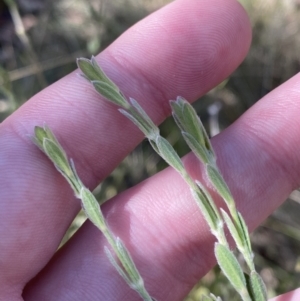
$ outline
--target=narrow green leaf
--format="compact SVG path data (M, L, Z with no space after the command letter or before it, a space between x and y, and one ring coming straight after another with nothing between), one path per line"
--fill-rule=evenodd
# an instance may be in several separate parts
M71 177L72 175L72 171L70 166L66 155L63 149L61 148L51 140L47 138L43 138L43 147L44 151L54 164L55 164L56 168L63 172L66 176Z
M178 116L178 115L173 112L172 111L172 116L176 124L181 131L181 132L185 130Z
M182 175L185 175L186 173L184 166L180 158L170 143L164 138L160 136L158 136L155 141L160 154L165 161Z
M196 183L198 187L205 196L207 199L211 207L215 213L219 221L220 219L221 221L221 216L219 212L219 210L216 205L210 193L205 188L202 183L196 180L195 183Z
M221 269L232 285L241 296L243 295L246 289L246 281L242 270L236 258L230 250L226 247L216 242L215 247L215 253L217 261Z
M37 146L44 152L53 163L56 168L65 178L69 183L73 189L78 198L81 182L75 170L75 174L74 171L68 160L67 156L64 150L48 126L45 124L43 128L36 126L34 130L36 135L32 139Z
M97 62L94 56L91 57L91 62L95 72L97 73L98 77L98 78L94 80L97 80L102 81L106 83L110 86L117 91L120 91L117 85L108 77L100 66Z
M195 138L199 143L205 147L206 147L205 140L202 129L203 127L201 122L196 112L192 106L186 101L185 102L183 108L183 115L185 123L184 125L185 129L186 133L187 132Z
M42 127L36 126L34 128L34 137L32 139L35 144L44 152L43 145L43 141L47 136L44 129Z
M137 269L133 261L133 260L128 251L119 237L117 237L116 240L116 244L118 252L118 256L127 274L126 276L129 280L129 284L131 288L137 291L144 300L156 300L152 298L151 298L146 289L145 290L144 282ZM116 266L117 270L119 269Z
M216 189L217 191L224 200L229 208L235 207L235 205L234 200L230 191L226 183L218 170L210 164L206 164L206 169L208 177L210 181Z
M81 181L77 173L73 159L72 158L69 160L70 166L74 176L78 182L79 183L81 183ZM83 186L83 185L84 184L80 185Z
M265 285L262 279L258 273L254 271L252 271L250 275L251 293L252 293L253 301L267 301L267 294Z
M252 253L252 248L250 238L249 231L244 219L242 215L238 211L238 216L240 223L240 230L243 234L243 246L244 244L245 248L248 248L249 253Z
M72 179L74 178L74 180L72 180L72 182L71 186L72 186L74 191L77 198L80 198L80 194L81 188L83 185L83 184L79 177L77 173L73 159L70 159L69 161L71 169L73 174Z
M91 221L92 223L98 227L103 232L106 228L103 215L100 209L99 203L97 201L91 191L84 187L82 187L80 193L80 198L82 202L82 206L84 211L86 215Z
M84 77L90 81L101 81L106 83L114 89L118 91L119 91L119 89L107 76L97 62L94 56L93 57L92 55L91 60L84 58L78 58L77 60L77 64L78 68L83 72Z
M63 149L59 142L58 141L54 134L48 126L47 124L44 124L43 128L45 132L47 138L53 142L61 149Z
M130 278L133 284L134 283L137 287L137 284L142 284L142 280L136 267L134 263L132 258L121 240L119 237L117 237L116 242L119 253L121 256L122 260L122 264L123 264L126 271L127 271Z
M221 219L218 210L215 205L210 194L205 190L203 186L200 182L196 181L197 186L198 188L197 190L191 189L191 192L199 207L201 211L213 234L217 236L219 231L220 223Z
M126 111L127 110L119 109L120 114L121 113L131 121L143 132L146 137L151 136L151 129L150 129L141 121L137 119L131 114Z
M132 282L128 276L126 274L123 269L117 262L112 254L108 248L105 245L104 250L106 254L106 255L111 263L120 275L131 288L132 286Z
M177 105L178 104L182 109L185 103L186 102L187 102L185 98L181 96L177 96L176 101Z
M250 270L254 270L253 256L251 248L251 245L249 233L246 225L240 213L238 211L238 220L235 224L229 216L225 211L221 209L223 217L232 236L239 250L244 257L245 260Z
M182 97L177 97L176 101L171 101L170 103L172 108L173 114L174 119L181 130L188 133L204 148L210 153L211 157L215 159L215 154L205 129L197 113L190 103Z
M177 101L170 101L170 103L172 110L172 114L175 121L178 127L183 131L185 130L183 125L184 121L184 119L182 114L183 104L179 101L175 100Z
M190 121L190 134L192 134L196 140L197 140L206 147L207 150L209 150L214 158L216 157L214 151L207 133L197 113L193 107L189 102L184 99L183 115L186 120L186 122Z
M217 236L218 234L218 222L216 218L215 213L212 209L204 195L200 192L199 191L195 191L191 189L191 192L196 202L199 207L202 214L210 228L211 231L214 236Z
M43 140L47 138L57 145L60 148L62 148L55 136L48 126L45 123L43 127L35 126L34 131L34 143L43 151L44 151L43 146Z
M175 114L181 116L182 112L182 107L177 101L171 100L170 99L170 103L169 101L172 110Z
M230 232L230 233L234 240L237 246L241 253L243 253L244 243L243 244L244 238L244 236L241 237L241 236L235 226L228 214L222 209L221 208L221 212L227 226Z
M193 136L198 142L204 145L204 142L201 134L199 140L198 131L201 133L201 129L198 125L198 124L195 125L193 120L194 116L193 115L191 116L189 111L189 107L187 107L187 104L189 104L184 98L179 96L180 97L177 97L176 101L171 101L170 104L172 108L173 114L173 116L176 122L180 129L184 132L186 132Z
M182 132L182 135L185 140L190 148L193 152L198 158L201 161L205 164L209 163L210 161L210 155L207 151L193 136L186 132Z
M143 121L147 123L148 127L151 129L152 135L152 139L154 140L159 134L159 128L155 125L151 119L144 110L138 103L135 99L131 98L129 98L130 100L130 102L138 114L142 117Z
M102 81L92 81L92 83L95 89L99 94L103 96L108 100L119 106L123 107L124 108L128 108L128 103L120 93L119 90L114 89L114 88L107 83Z
M77 60L77 64L78 68L82 71L85 76L89 81L98 80L102 80L101 76L99 76L99 75L92 64L92 63L89 59L83 58L78 58Z

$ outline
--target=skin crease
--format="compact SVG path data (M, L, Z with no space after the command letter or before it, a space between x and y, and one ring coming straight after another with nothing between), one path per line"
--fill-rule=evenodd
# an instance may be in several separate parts
M57 136L70 157L74 159L79 175L87 186L91 189L111 172L119 163L143 138L142 134L128 121L118 113L115 106L101 99L87 82L72 73L35 96L0 125L0 170L0 189L1 193L0 212L0 300L46 300L141 300L135 293L129 289L107 260L102 247L107 244L97 229L87 221L64 248L54 254L64 233L81 206L71 190L49 161L32 143L28 137L33 131L33 127L47 122ZM132 27L97 58L105 70L126 95L136 98L154 120L159 124L170 112L168 101L180 94L192 102L223 80L241 63L250 45L251 33L249 21L242 7L235 0L177 0ZM185 183L175 171L169 168L117 196L103 207L108 222L115 234L121 237L130 251L151 294L159 300L182 300L196 281L216 263L212 251L214 241ZM291 191L299 186L300 155L297 147L300 141L299 99L300 75L291 79L258 102L235 123L212 141L218 157L218 163L250 228L254 228L282 203ZM200 166L194 156L189 154L183 160L193 177L206 181ZM281 301L296 300L299 290L271 300Z

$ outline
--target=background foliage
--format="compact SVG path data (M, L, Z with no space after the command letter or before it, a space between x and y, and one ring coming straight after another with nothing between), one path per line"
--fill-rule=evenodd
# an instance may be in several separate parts
M169 2L171 0L117 0L113 1L95 0L61 0L57 1L21 0L15 1L7 0L0 3L0 122L36 93L75 69L75 58L83 56L88 57L92 54L96 54L108 45L129 27L145 16ZM300 24L300 0L240 0L249 13L253 28L253 42L248 56L239 68L225 81L195 103L195 108L212 136L228 126L259 99L298 72L300 64L299 52L300 38L298 31ZM258 267L268 287L270 295L276 295L297 287L300 279L300 258L296 251L300 249L299 219L300 193L296 190L286 202L261 225L252 237ZM147 143L143 142L120 165L105 181L94 190L101 203L105 201L119 192L134 185L165 167L164 163L155 155ZM195 287L185 301L199 301L202 293L207 293L209 289L229 300L235 300L224 278L216 267L200 282ZM162 133L176 148L180 155L184 155L188 149L175 128L172 120L168 119L161 126ZM85 219L81 212L64 238L63 243L75 232Z

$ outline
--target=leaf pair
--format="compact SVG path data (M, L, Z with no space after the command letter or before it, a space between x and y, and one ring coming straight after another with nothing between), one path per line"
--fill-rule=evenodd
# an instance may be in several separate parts
M81 185L82 184L78 176L76 171L72 160L69 161L66 154L64 150L56 138L47 125L44 125L44 127L35 126L34 131L35 135L32 139L35 144L45 153L54 164L57 170L64 176L71 186L75 193L78 198L80 194Z
M187 143L191 149L200 160L205 164L209 163L215 155L207 134L205 130L201 121L193 108L184 98L179 96L175 101L170 101L173 117L181 131L184 138Z
M85 58L81 58L77 59L77 64L79 68L83 73L85 78L92 83L96 91L107 99L115 104L124 108L128 108L128 103L119 89L106 75L96 61L95 57L92 56L91 60Z

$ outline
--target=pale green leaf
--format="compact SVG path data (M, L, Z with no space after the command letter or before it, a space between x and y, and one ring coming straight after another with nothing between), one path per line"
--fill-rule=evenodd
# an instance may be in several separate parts
M94 80L101 80L101 78L97 73L94 68L91 61L89 59L83 58L78 58L77 60L77 64L78 68L82 71L86 78L91 81Z
M81 184L78 175L74 171L70 165L66 154L64 150L48 126L45 124L43 128L36 126L34 130L36 135L33 138L34 143L43 151L54 164L56 168L65 178L69 183L75 192L76 196L78 196Z
M238 211L238 216L240 223L240 230L243 234L243 243L246 249L247 247L250 254L251 252L252 254L252 248L250 238L249 231L244 219L242 215Z
M67 157L63 149L61 148L51 140L47 138L43 138L43 147L44 151L50 159L55 165L57 169L67 176L70 177L72 176L72 171L69 164Z
M152 298L151 298L146 289L145 290L144 282L137 269L128 251L119 237L117 237L116 242L118 253L119 258L125 270L126 270L127 276L130 280L130 284L131 288L137 291L141 296L144 300L156 300Z
M226 247L216 242L215 247L215 253L217 261L221 269L232 285L236 290L238 292L242 295L246 289L246 281L242 270L236 258L230 250Z
M128 103L119 91L115 89L107 83L102 81L92 81L92 83L95 89L99 94L103 96L108 100L119 106L123 107L124 108L128 108Z
M238 230L236 228L234 224L228 214L222 209L221 210L222 214L226 224L230 232L230 233L234 240L237 246L241 253L243 253L244 243L243 244L244 238L244 237L240 235Z
M230 208L235 205L234 200L230 191L226 183L223 178L220 174L219 170L218 170L213 166L211 164L207 164L206 167L207 174L210 181L213 185L217 191L224 200L228 206Z
M144 110L138 103L135 99L131 98L130 97L130 102L135 110L142 118L145 123L147 123L148 127L150 128L152 133L151 138L153 141L159 134L159 130L157 126L156 126L148 115Z
M207 151L193 136L186 132L182 132L182 135L185 140L190 148L193 152L198 158L201 161L205 164L210 162L210 155Z
M78 183L82 184L79 186L83 186L83 185L77 173L73 159L72 158L68 161L70 162L70 166L74 176L78 182Z
M186 174L186 172L183 164L180 158L170 143L164 138L160 136L158 136L155 142L159 151L159 153L166 162L181 174Z
M106 83L110 86L117 91L120 91L117 85L108 77L100 66L97 62L94 56L91 57L91 62L94 69L98 76L98 79L94 79L97 80L102 81Z
M220 223L220 218L218 210L215 205L209 193L204 188L201 184L200 182L196 181L197 186L198 188L197 190L191 189L191 192L199 207L201 211L213 234L216 235L218 234Z
M178 116L178 115L173 112L172 111L172 116L178 127L181 131L181 132L184 131L184 127L182 125Z
M177 124L182 131L188 133L203 147L208 150L212 157L215 158L215 155L211 144L209 138L203 125L201 121L196 112L190 103L182 97L178 96L175 102L174 100L170 102L172 109L174 118Z
M116 242L119 254L123 265L128 274L128 275L133 283L137 286L138 284L142 284L142 280L136 267L134 263L132 258L121 240L119 237L117 237Z
M107 76L97 62L94 56L92 56L91 60L84 58L78 58L77 61L78 68L79 68L87 79L92 82L93 81L101 81L106 83L113 89L117 91L119 91L119 89Z
M82 202L82 206L84 211L86 215L91 221L93 224L97 226L100 230L104 231L106 227L105 225L104 218L100 209L99 203L97 201L91 191L84 187L82 187L80 193L80 198Z
M182 100L184 103L183 110L183 114L185 121L189 126L189 130L188 132L193 135L195 139L201 144L206 147L207 150L209 150L212 156L215 157L215 154L209 138L205 129L197 113L193 107L189 102L184 99Z
M267 294L265 285L262 279L258 273L254 271L252 271L250 275L251 294L253 298L253 301L267 301Z
M62 148L55 136L48 126L45 123L43 127L35 126L34 129L34 136L33 140L36 145L43 151L44 151L43 146L43 140L46 138L50 140L55 143L58 147Z
M176 101L177 105L178 104L182 109L185 103L186 102L187 102L185 98L181 96L177 96Z
M205 147L206 147L205 138L203 134L203 126L196 112L192 106L186 101L185 102L183 108L183 115L185 123L184 122L185 131L187 132L195 138L199 143Z
M48 138L47 137L45 130L42 127L36 126L34 128L34 137L32 139L35 144L44 152L43 146L43 142L44 138Z
M69 159L70 165L73 175L71 178L71 186L72 186L75 193L76 197L80 198L80 193L82 185L83 186L82 182L79 177L76 170L74 162L71 158L70 161Z
M183 102L177 97L176 101L171 100L170 103L172 109L172 113L173 117L176 122L178 127L183 131L184 131L184 127L183 126L184 120L182 112L183 112Z
M234 223L227 213L222 209L221 209L223 217L230 232L240 252L244 255L245 259L248 264L250 269L252 269L253 265L252 253L251 249L251 245L249 233L246 225L240 213L238 213L238 215L239 219L237 223Z
M121 113L131 121L143 132L146 137L150 136L151 132L151 129L147 126L148 125L142 122L144 121L139 118L138 120L135 116L134 116L126 111L127 110L119 109L120 114Z
M117 262L112 254L108 248L105 245L104 250L106 254L106 255L111 263L120 275L131 288L132 286L132 282L128 276L126 274L123 269Z
M48 126L47 124L44 124L43 128L45 132L47 138L55 143L58 147L62 149L62 147L58 141L54 134Z
M210 193L205 188L202 183L196 180L195 183L197 184L198 188L199 189L200 189L207 199L210 205L214 211L219 221L220 219L221 221L221 217L219 211L219 210L216 205Z

